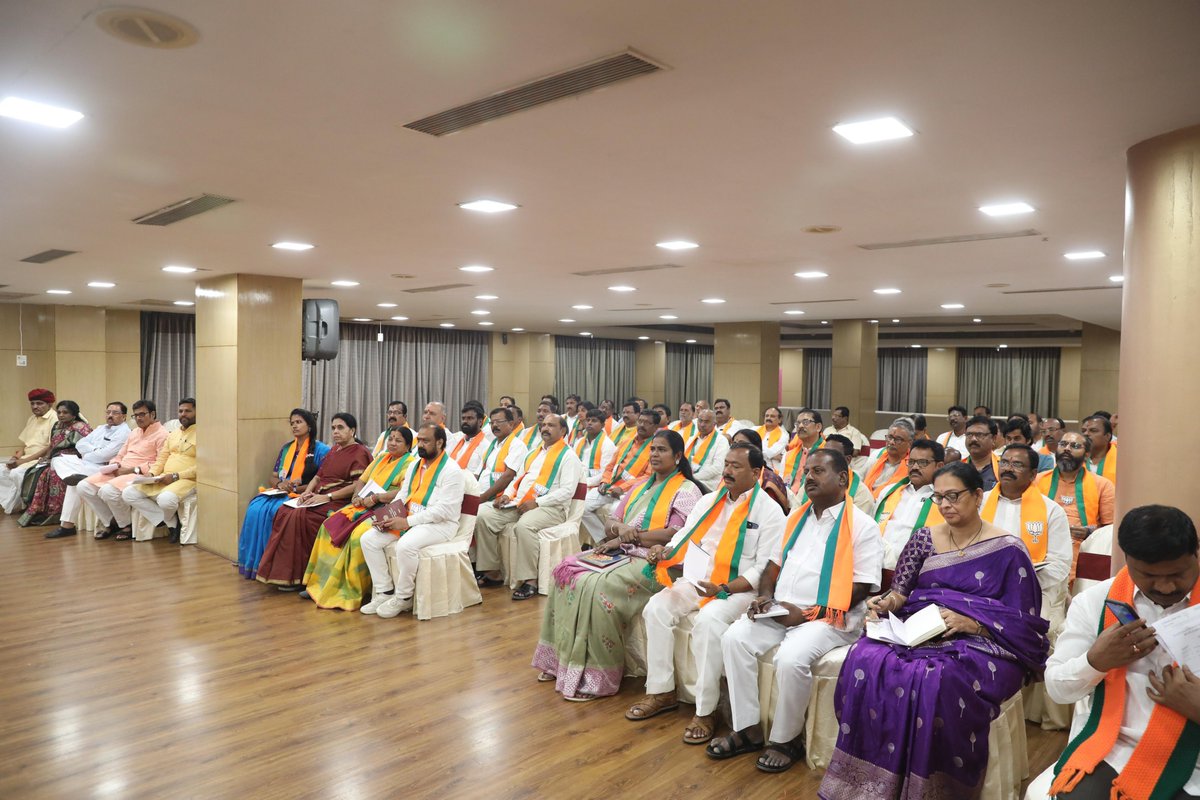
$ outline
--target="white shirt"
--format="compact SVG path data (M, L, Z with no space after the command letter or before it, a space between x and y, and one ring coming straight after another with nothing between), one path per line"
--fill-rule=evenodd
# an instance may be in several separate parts
M762 452L769 465L774 471L779 472L782 465L783 455L786 451L789 441L789 437L786 431L778 429L780 433L778 441L773 445L767 445L767 436L763 436L763 445Z
M434 484L432 494L425 506L411 506L407 519L410 527L422 525L452 524L456 527L460 516L464 492L463 472L456 462L448 458ZM405 502L409 502L416 477L422 462L418 458L406 474L400 490L400 496Z
M1069 524L1064 511L1053 499L1040 495L1047 508L1047 550L1044 567L1040 567L1037 572L1040 585L1046 593L1057 591L1065 585L1069 576L1073 553ZM1020 517L1021 500L1009 500L1000 494L993 525L1007 531L1023 541ZM985 495L983 503L987 504L992 493L999 494L1000 488L998 484Z
M960 435L955 435L951 430L937 436L936 441L944 446L944 448L954 448L965 457L968 453L966 446L966 439L965 432Z
M691 461L694 477L698 481L714 491L723 471L724 459L730 448L730 442L718 432L714 431L714 437L712 446L706 456L699 446L693 456L703 458L703 462ZM698 433L686 443L685 452L690 448L693 441L701 437Z
M541 507L566 506L573 499L576 487L583 477L583 464L568 445L553 483L544 490L535 489L535 503ZM530 488L535 486L547 453L546 448L542 447L529 465L529 469L520 480L520 485L514 487L515 480L506 491L506 495L518 501Z
M730 440L734 434L743 429L749 427L754 427L747 422L730 418L725 424L715 424L715 430L723 434Z
M1071 704L1089 695L1107 674L1093 669L1087 659L1087 652L1095 641L1102 608L1114 579L1109 579L1085 590L1071 600L1064 627L1057 640L1045 672L1046 692L1056 703ZM1171 659L1161 646L1126 667L1126 693L1125 710L1117 740L1104 760L1118 773L1125 767L1147 726L1157 704L1147 696L1149 672L1161 673L1163 668L1171 664ZM1133 605L1139 616L1151 625L1170 615L1186 610L1189 606L1189 597L1164 610L1134 587ZM1200 795L1200 763L1182 789L1190 795Z
M832 534L839 514L845 506L844 501L824 511L819 517L810 513L790 552L785 559L775 587L775 600L803 607L815 605L823 567L827 542ZM853 582L869 584L873 593L880 589L883 552L882 538L878 526L872 519L852 504L846 513L853 513ZM846 618L846 630L856 630L862 626L866 612L865 599L849 609ZM798 524L801 514L797 511L787 518L782 537L790 537L794 525ZM781 545L770 557L777 565L781 559Z
M503 463L498 466L496 460L504 445L504 440L494 440L494 444L489 444L485 453L486 459L478 476L480 481L480 490L481 494L492 486L501 476L506 469L511 469L515 475L520 474L527 454L527 449L516 433L509 433L512 443Z
M447 452L450 452L452 458L458 463L458 459L471 445L470 441L462 431L450 434L446 447ZM488 442L486 434L471 454L465 467L466 471L474 475L478 475L483 465L483 458L488 448ZM455 450L462 444L462 448L459 452Z
M578 454L585 477L585 482L589 489L596 487L600 484L605 468L612 460L615 452L615 444L602 430L593 440L582 439L582 446ZM600 448L599 468L594 468L586 466L593 462L593 457L596 447Z
M737 576L746 578L756 591L762 573L771 557L779 549L785 518L778 504L764 491L760 490L747 519L747 528L737 572ZM683 578L693 584L709 579L716 550L736 502L726 496L722 501L723 507L701 541L701 546L705 552L689 545L685 553L683 564ZM713 506L719 493L715 491L702 497L696 504L682 528L675 535L666 548L670 551L689 534L693 528Z
M128 425L122 423L114 426L104 425L97 428L76 444L76 449L84 462L103 464L112 461L119 452L130 432Z
M891 515L885 522L883 530L883 556L885 568L894 569L900 553L908 542L913 531L913 526L919 517L925 501L933 494L933 484L927 484L919 489L913 487L910 483L900 490L900 499Z

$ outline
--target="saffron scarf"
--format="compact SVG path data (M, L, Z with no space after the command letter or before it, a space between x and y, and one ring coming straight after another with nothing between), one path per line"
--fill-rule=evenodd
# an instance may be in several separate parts
M698 466L703 465L711 452L714 445L717 433L715 429L707 436L702 438L698 434L692 438L686 452L686 457L694 464ZM700 445L704 445L702 451L698 459L693 457L696 451L700 449Z
M658 476L655 472L637 488L633 490L625 510L628 524L634 524L630 518L630 509L643 500L647 508L640 514L640 530L657 530L665 528L673 499L687 479L677 469L661 481Z
M469 440L465 436L461 437L451 453L451 457L456 461L461 468L465 470L471 458L474 453L482 443L485 437L482 430Z
M1032 562L1038 564L1044 562L1047 552L1048 534L1047 511L1042 492L1036 485L1031 484L1022 496L1020 507L1020 529L1019 533L1027 548ZM989 523L994 523L1000 496L999 485L990 492L980 511L980 516Z
M795 446L790 443L785 457L784 468L785 479L788 486L796 494L800 493L797 489L799 482L803 479L806 462L811 453L821 448L825 442L824 435L819 435L811 448L805 447L799 436L794 437Z
M593 442L589 442L585 437L579 439L575 446L575 451L587 470L599 470L603 468L600 463L603 450L603 444L607 437L602 431ZM588 455L586 461L584 461L584 452L590 443L592 446L591 451Z
M534 442L539 436L540 431L538 424L527 428L520 433L520 438L528 449L534 449L535 445Z
M810 621L821 620L841 629L845 623L845 615L851 604L853 589L853 502L848 493L844 498L831 534L826 543L815 605L804 610L806 619ZM781 569L800 535L812 511L812 503L810 499L792 512L788 519L791 531L785 535L779 562Z
M695 421L684 424L681 420L677 420L669 424L668 428L673 431L679 433L685 442L698 433Z
M635 453L632 448L637 439L631 439L620 452L619 451L607 468L601 482L601 487L608 487L625 479L625 475L635 478L640 476L648 464L649 453L648 448L650 439L645 440Z
M1116 486L1117 476L1117 464L1118 456L1116 444L1111 444L1104 457L1097 463L1094 463L1089 457L1087 465L1088 469L1092 472L1103 476L1108 479Z
M564 457L569 449L562 439L543 451L544 455L538 475L534 482L516 503L518 506L538 496L537 490L541 487L543 495L554 482ZM534 451L527 457L524 471L510 485L513 493L509 495L515 498L515 492L524 479L529 473L531 467L536 460L539 451Z
M1074 485L1075 505L1081 526L1088 526L1090 521L1097 521L1099 517L1099 487L1094 475L1086 469L1077 471ZM1053 501L1058 502L1058 489L1060 478L1060 470L1056 468L1041 474L1037 481L1039 489Z
M385 451L381 456L376 457L359 478L364 486L373 481L386 491L398 480L402 473L412 462L413 456L407 452L401 456L396 457ZM385 476L390 468L390 473Z
M1124 768L1113 782L1111 795L1114 800L1157 800L1173 797L1192 776L1200 751L1200 727L1166 706L1156 704L1146 729ZM1067 747L1055 767L1055 778L1050 790L1051 795L1069 792L1109 754L1119 735L1126 703L1126 668L1111 669L1094 691L1091 712L1085 725ZM1126 567L1115 576L1107 598L1133 605L1134 585ZM1103 606L1098 626L1098 634L1118 620ZM1200 579L1191 590L1190 607L1200 603Z
M876 485L879 480L887 461L887 451L885 447L880 453L864 477L868 489L875 498L879 498L884 490L893 484L908 477L908 468L907 459L903 460L897 467L886 484Z
M409 513L414 513L426 507L431 498L438 479L449 459L449 455L444 451L439 457L432 462L427 462L422 458L410 473L407 505Z
M779 441L783 434L783 429L779 426L773 431L768 431L765 425L756 427L755 430L760 436L763 443L763 449L774 446Z
M875 519L883 533L902 497L901 488L909 484L909 480L906 478L889 490L881 500L875 512ZM922 503L921 510L912 527L912 531L916 531L927 525L939 524L945 521L939 510L933 503L932 497L927 497Z
M513 442L517 440L517 431L513 430L503 441L493 439L484 455L483 464L485 469L493 451L499 446L499 450L492 464L492 468L491 472L494 481L505 469L504 465Z
M299 446L295 440L287 444L281 452L277 465L277 473L280 479L290 480L297 483L301 481L309 451L311 436L306 436L303 445ZM259 486L259 492L266 491L268 487Z
M729 583L737 578L749 515L755 502L762 490L756 482L753 488L742 494L735 503L712 558L708 581L717 585ZM674 582L667 572L669 567L682 563L689 545L694 542L698 546L721 512L728 492L727 487L723 486L710 507L691 528L679 538L679 543L662 557L654 568L654 576L661 585L669 588ZM714 598L711 597L700 598L699 605L704 606Z
M636 438L636 427L632 428L626 426L623 424L609 434L615 445L619 447L626 442Z

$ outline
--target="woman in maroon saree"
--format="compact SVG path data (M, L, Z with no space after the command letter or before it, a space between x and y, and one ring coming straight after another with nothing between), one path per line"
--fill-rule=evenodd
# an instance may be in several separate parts
M352 497L354 480L360 475L371 461L370 450L356 439L357 422L353 415L343 412L334 415L331 425L334 446L325 456L315 476L300 496L295 499L297 508L286 504L280 507L272 523L271 533L258 566L256 580L275 585L282 590L299 590L302 586L307 564L320 527L327 517L345 505Z
M935 473L934 498L947 522L915 532L900 556L890 592L869 602L873 614L889 612L905 618L931 604L939 607L948 630L937 638L912 648L863 637L854 645L841 670L833 701L840 725L836 748L817 795L824 800L893 800L897 798L978 798L987 766L989 728L1001 705L1043 668L1048 654L1047 622L1040 617L1041 593L1033 567L1022 541L984 522L977 513L983 494L979 473L968 465L955 462Z
M77 454L76 445L92 432L90 426L81 418L78 404L70 400L61 400L56 406L58 421L52 428L50 448L34 466L26 473L23 486L26 509L19 519L18 524L25 527L59 524L67 486L50 465L52 457L67 454Z

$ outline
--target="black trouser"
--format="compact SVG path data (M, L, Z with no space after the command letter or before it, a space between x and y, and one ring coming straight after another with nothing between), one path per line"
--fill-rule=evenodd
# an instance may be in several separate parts
M1110 800L1112 783L1117 778L1117 772L1105 762L1101 762L1091 774L1086 777L1069 793L1056 795L1059 800ZM1186 800L1197 797L1180 790L1173 796L1173 800Z

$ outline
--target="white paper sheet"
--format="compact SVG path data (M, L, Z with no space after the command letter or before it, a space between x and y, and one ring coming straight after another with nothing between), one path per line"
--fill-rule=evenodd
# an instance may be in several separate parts
M98 470L98 474L112 474L117 472L120 468L119 464L106 464Z
M1194 673L1200 674L1200 606L1193 606L1180 612L1164 617L1152 626L1158 641L1176 663L1187 667Z

